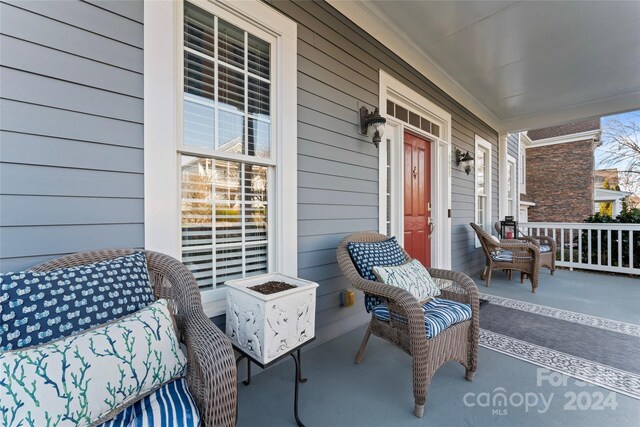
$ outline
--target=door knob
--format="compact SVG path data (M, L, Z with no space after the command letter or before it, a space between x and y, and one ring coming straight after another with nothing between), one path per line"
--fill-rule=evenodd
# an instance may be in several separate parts
M434 222L432 218L430 217L428 220L429 230L429 234L428 238L431 239L431 235L432 235L434 228Z
M412 175L414 179L417 178L417 167L414 166L412 170Z

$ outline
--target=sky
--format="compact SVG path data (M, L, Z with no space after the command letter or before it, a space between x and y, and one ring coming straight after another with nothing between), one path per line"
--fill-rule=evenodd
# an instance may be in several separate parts
M601 118L601 126L603 129L607 127L607 123L613 120L619 120L623 122L634 121L634 119L637 123L640 119L640 110L636 111L620 114L610 116L606 116ZM602 146L596 149L595 154L596 168L611 167L616 167L614 166L604 166L600 164L602 159L604 150ZM618 169L624 169L625 165L624 163L617 165Z

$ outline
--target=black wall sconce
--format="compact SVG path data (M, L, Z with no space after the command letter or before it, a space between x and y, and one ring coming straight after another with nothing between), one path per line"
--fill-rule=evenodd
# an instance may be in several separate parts
M457 148L455 152L456 158L456 165L459 166L461 165L468 176L470 173L475 159L468 151L465 153L458 149Z
M382 136L383 135L386 122L386 118L382 117L379 113L378 107L373 112L369 112L365 106L360 108L360 133L363 135L368 135L369 127L372 127L373 135L372 141L376 148L378 147Z

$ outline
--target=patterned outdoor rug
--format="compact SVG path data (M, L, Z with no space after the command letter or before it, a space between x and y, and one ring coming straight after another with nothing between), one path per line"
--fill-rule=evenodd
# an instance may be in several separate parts
M593 316L485 294L480 295L490 303L483 306L480 315L481 332L480 345L487 348L575 378L640 400L640 326Z

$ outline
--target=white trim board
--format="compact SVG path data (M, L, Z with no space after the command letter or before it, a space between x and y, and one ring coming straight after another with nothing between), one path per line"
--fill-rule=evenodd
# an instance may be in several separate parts
M492 218L492 185L493 181L492 170L492 146L490 142L476 134L475 138L474 167L474 213L475 223L478 224L478 207L477 203L478 199L478 187L477 182L478 168L477 155L479 146L486 151L485 166L485 184L486 200L485 219L484 223L485 227L485 231L491 233L490 229ZM478 248L481 246L480 242L477 236L475 238L475 247Z
M543 146L553 145L573 142L589 140L599 140L600 138L601 130L599 129L582 132L548 138L536 140L530 140L527 134L525 134L530 141L527 145L527 148L533 148Z
M618 200L631 195L634 194L630 192L613 190L601 188L594 188L594 202L605 202Z
M452 120L450 114L415 91L397 80L382 70L379 71L379 104L380 114L387 118L392 134L384 137L379 149L379 200L380 232L386 234L385 222L387 209L386 196L386 165L387 155L391 155L391 173L392 177L391 188L391 231L403 245L404 215L403 177L404 172L403 151L403 134L406 129L431 141L431 197L433 209L432 215L435 225L431 241L432 266L436 268L451 269L451 220L448 216L451 205L451 150ZM422 116L440 126L440 136L437 137L411 125L388 116L386 110L388 99ZM391 153L386 153L386 139L392 136Z
M182 2L163 2L146 0L144 6L144 128L145 248L164 253L181 260L180 230L179 147L182 136L181 126L182 80ZM277 73L272 79L274 100L275 154L276 159L275 196L273 200L276 206L274 263L270 263L277 272L297 276L297 24L261 1L254 0L238 2L224 1L214 2L197 0L191 2L225 19L267 32L275 37L276 67ZM215 289L201 293L206 315L213 316L224 313L225 289Z
M514 218L518 218L519 194L518 169L517 162L516 158L511 155L507 153L507 167L504 171L508 182L508 166L510 162L512 165L512 174L511 178L512 192L512 215ZM505 187L505 199L507 203L507 209L508 207L508 184ZM501 215L499 219L503 219L505 215Z

